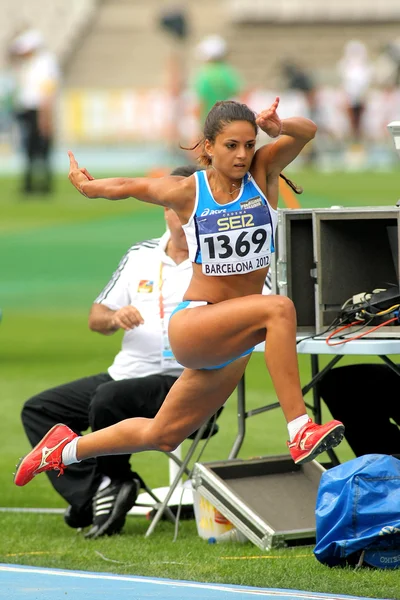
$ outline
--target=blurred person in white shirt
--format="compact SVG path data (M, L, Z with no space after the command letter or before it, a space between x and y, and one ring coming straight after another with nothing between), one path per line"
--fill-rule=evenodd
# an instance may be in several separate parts
M342 88L346 95L347 107L347 111L350 123L352 139L354 143L359 144L362 140L362 117L365 110L366 97L372 80L372 67L369 60L366 46L361 42L357 40L351 40L345 46L343 55L338 64L338 70L341 81Z
M43 38L40 32L34 29L25 29L11 41L8 51L11 62L14 82L14 112L21 130L21 144L25 161L21 191L25 194L37 193L46 195L52 191L51 153L54 139L54 121L55 103L60 82L60 71L56 58L45 46Z

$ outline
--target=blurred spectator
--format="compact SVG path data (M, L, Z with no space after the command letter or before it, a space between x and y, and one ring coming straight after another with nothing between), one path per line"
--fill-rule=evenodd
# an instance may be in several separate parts
M39 31L32 29L26 29L14 38L9 47L9 54L14 82L14 112L21 131L21 140L25 161L22 186L22 193L29 194L37 192L42 193L49 193L52 188L51 153L53 142L55 100L60 78L59 68L55 57L45 47L43 38Z
M166 57L166 66L165 71L167 83L167 88L171 102L171 115L167 134L170 147L170 151L172 155L177 154L177 140L180 139L180 134L182 115L185 111L185 105L184 92L186 84L185 51L185 42L188 32L188 20L184 8L173 8L167 7L162 10L160 17L160 25L172 38L173 42L170 47L169 53Z
M373 71L374 82L379 86L387 89L391 89L400 86L400 38L397 39L385 45L373 65L374 73Z
M304 95L307 101L307 105L309 110L308 118L315 120L316 107L315 90L315 83L312 75L294 61L290 60L285 60L282 64L282 72L286 85L287 89L301 91Z
M306 116L318 124L317 106L316 97L316 88L314 80L310 73L303 68L296 62L290 59L283 61L281 66L283 78L284 78L287 89L300 92L305 99L307 107L308 113ZM311 163L315 162L316 156L316 147L314 143L309 145L304 156L307 163Z
M242 87L242 82L239 73L227 61L227 46L225 40L216 34L205 38L200 42L196 49L197 56L203 63L195 76L194 85L195 90L200 107L200 125L203 126L206 116L212 107L216 102L231 99L238 95L241 91Z
M372 76L372 68L368 59L367 47L361 42L357 40L351 40L346 44L343 56L338 64L338 69L341 80L342 88L346 94L347 110L350 123L352 138L355 143L360 143L362 139L361 122L363 114L365 110L366 95L370 85Z
M9 140L11 132L13 107L13 84L12 77L8 71L0 72L0 142Z

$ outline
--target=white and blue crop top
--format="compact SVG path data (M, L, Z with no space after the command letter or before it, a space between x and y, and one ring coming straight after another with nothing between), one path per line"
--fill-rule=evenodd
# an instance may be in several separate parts
M196 196L194 210L188 222L183 227L187 240L190 260L202 266L202 273L211 276L223 276L248 273L269 266L272 252L274 252L274 240L277 223L277 211L270 206L266 198L249 172L243 178L238 197L227 204L222 205L216 202L212 194L206 171L204 170L193 173L196 179Z

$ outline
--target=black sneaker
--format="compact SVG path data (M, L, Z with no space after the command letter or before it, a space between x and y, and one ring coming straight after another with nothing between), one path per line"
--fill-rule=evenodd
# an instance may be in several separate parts
M110 536L119 533L122 529L125 523L125 516L135 503L140 490L141 485L139 480L135 479L123 482L117 481L112 481L107 487L96 493L93 499L93 526L84 536L93 539L106 535Z
M72 528L79 529L87 527L93 523L93 517L92 506L90 505L89 507L82 509L77 509L72 506L68 506L64 514L64 520L67 525Z

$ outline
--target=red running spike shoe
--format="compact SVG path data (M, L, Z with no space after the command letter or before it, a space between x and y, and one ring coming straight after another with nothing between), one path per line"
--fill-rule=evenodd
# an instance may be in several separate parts
M18 486L23 486L30 482L37 474L53 469L59 471L59 475L64 473L65 466L62 462L62 452L67 443L78 437L70 428L63 424L57 424L51 428L43 438L26 456L22 458L18 464L14 478L14 483Z
M338 445L342 441L344 433L344 426L340 421L332 420L325 424L321 425L316 424L310 419L299 431L292 442L287 442L290 453L293 459L296 464L302 464L311 461L319 454Z

